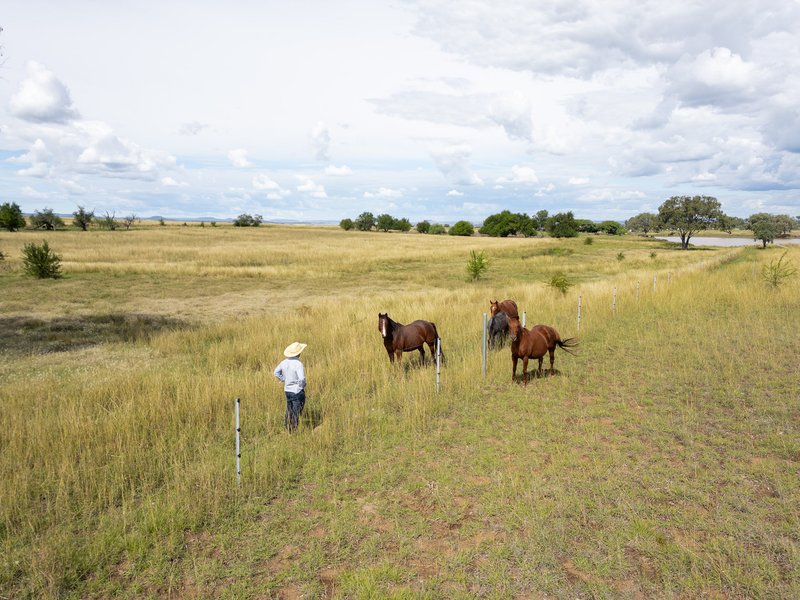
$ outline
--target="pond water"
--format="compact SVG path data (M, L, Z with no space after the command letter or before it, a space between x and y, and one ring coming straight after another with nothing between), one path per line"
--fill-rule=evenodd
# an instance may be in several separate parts
M749 238L733 237L699 237L693 236L690 240L690 245L695 246L735 247L740 246L762 245L761 241L755 241ZM800 238L788 238L776 240L776 245L791 244L796 244L800 243ZM664 240L671 242L680 243L680 238L676 236L667 236L669 237L656 236L656 239Z

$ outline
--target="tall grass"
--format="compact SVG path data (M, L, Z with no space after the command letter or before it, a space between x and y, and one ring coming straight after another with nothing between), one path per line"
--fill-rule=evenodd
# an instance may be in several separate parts
M571 255L535 254L551 241L481 240L494 264L486 281L464 283L463 256L471 241L437 237L365 234L283 228L233 232L207 229L98 234L90 239L99 245L123 238L108 250L106 285L114 285L113 274L141 274L148 255L161 275L172 276L173 310L185 311L198 274L236 280L243 271L213 271L227 262L262 256L303 292L281 302L286 285L257 265L269 303L246 295L250 312L60 353L35 355L18 346L6 348L0 375L0 530L3 548L0 596L159 595L201 583L209 595L227 575L210 548L196 548L202 531L224 537L245 530L244 539L216 549L243 573L269 572L241 592L287 593L287 580L310 594L325 595L324 564L338 563L337 593L358 597L389 594L393 588L424 595L528 593L618 595L618 582L632 580L632 593L726 591L735 595L789 595L798 590L797 486L790 473L798 455L797 386L789 360L798 355L798 283L792 282L768 296L752 265L769 257L754 251L663 252L654 289L651 245L622 242L573 243ZM558 353L556 377L533 381L527 390L511 384L508 351L490 353L488 379L481 379L481 317L491 298L514 297L531 325L542 321L582 340L578 358ZM378 311L404 323L419 318L436 321L446 359L440 394L435 391L433 368L419 366L416 352L405 355L401 367L390 365L376 328ZM271 374L283 347L293 340L304 341L310 398L299 434L284 433L282 390ZM80 247L72 232L51 244L65 255L65 272L73 281L96 276L101 247ZM242 398L243 477L241 489L234 484L233 398ZM31 309L41 315L60 315L67 300L41 286ZM564 295L554 294L540 281L555 268L574 273L578 283ZM311 568L304 576L280 561L281 547L303 546ZM275 564L266 567L257 561L259 522L268 526ZM222 287L205 297L216 307L205 315L225 316L230 293ZM752 502L746 526L738 523L735 489L742 486ZM705 537L692 548L670 535L699 524ZM15 306L18 281L13 274L1 281L8 306ZM83 295L90 313L106 303L97 287ZM136 304L142 289L114 293L123 307ZM308 539L321 520L325 525L325 551ZM430 536L439 541L439 559L418 543ZM775 487L778 498L758 496L761 484ZM580 331L575 320L577 295L584 306ZM778 533L781 547L769 547L765 533ZM473 590L464 581L477 577L486 587ZM611 310L611 288L618 288L616 313ZM627 255L623 265L612 259L622 247ZM168 259L153 246L175 247ZM220 235L209 249L204 234ZM376 511L393 516L390 522L377 520ZM467 536L474 544L452 552ZM245 294L250 290L241 280L233 287ZM375 557L391 556L392 569ZM495 540L496 553L479 540ZM410 557L415 547L425 566Z

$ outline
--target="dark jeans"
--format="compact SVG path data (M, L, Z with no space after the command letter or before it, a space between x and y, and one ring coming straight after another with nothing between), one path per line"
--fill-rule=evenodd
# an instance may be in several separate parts
M285 392L287 402L287 406L285 418L285 426L288 431L294 431L297 427L299 423L299 419L305 404L305 391L301 390L299 393Z

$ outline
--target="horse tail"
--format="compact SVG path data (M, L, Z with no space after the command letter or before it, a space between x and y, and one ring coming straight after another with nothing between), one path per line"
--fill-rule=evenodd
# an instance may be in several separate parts
M435 324L431 323L433 327L433 330L435 338L435 343L438 342L439 349L442 365L445 361L445 357L442 349L442 339L439 335ZM435 356L434 359L435 362Z
M556 342L557 345L568 353L573 355L577 354L570 349L575 348L579 343L577 339L573 337L574 338L568 338L563 340L559 338Z

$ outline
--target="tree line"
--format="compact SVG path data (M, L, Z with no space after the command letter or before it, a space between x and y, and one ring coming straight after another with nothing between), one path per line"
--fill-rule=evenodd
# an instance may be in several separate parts
M34 211L34 214L26 218L18 204L6 202L0 205L0 228L9 231L15 231L28 227L32 229L53 230L66 228L66 222L50 208ZM118 219L115 214L107 212L103 215L95 215L94 211L87 211L85 207L79 206L76 211L72 213L72 225L84 231L94 226L100 229L115 230L119 228L130 229L139 219L134 213Z
M375 216L370 212L362 212L355 220L348 218L342 219L339 224L341 228L347 231L353 230L364 231L376 230L386 232L392 230L406 232L411 231L412 225L408 218L397 218L386 213ZM467 221L459 221L450 226L445 224L431 223L427 219L417 223L414 227L418 233L437 235L446 233L451 235L468 236L474 234L474 226Z
M627 220L624 225L630 230L646 235L652 231L669 230L677 232L681 240L681 247L686 249L692 236L701 230L716 229L730 233L734 229L743 229L752 231L754 241L761 241L764 247L778 238L789 236L794 228L800 227L800 217L794 218L788 215L775 215L767 213L756 213L745 219L724 214L721 209L721 204L716 198L708 196L674 196L665 201L658 209L658 214L650 213L641 213Z
M660 205L657 213L640 213L622 223L611 220L596 222L585 219L576 219L571 211L549 214L547 210L540 210L531 215L504 210L486 217L478 231L483 235L494 237L520 236L531 237L546 234L554 238L574 237L581 233L602 233L610 235L621 235L630 231L645 234L658 231L673 231L681 238L681 247L686 250L692 237L701 230L714 229L730 232L734 229L747 229L753 233L753 239L761 241L764 246L778 238L789 236L794 228L800 227L800 217L794 218L788 215L774 215L766 213L757 213L745 219L727 215L722 211L720 202L713 196L673 196ZM346 230L370 231L374 229L387 232L391 230L408 231L412 228L408 219L397 219L388 214L382 214L376 218L371 212L364 212L355 219L343 219L339 226ZM461 220L452 227L421 221L415 227L419 233L465 235L472 235L474 230L473 224Z

